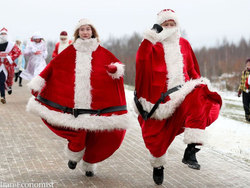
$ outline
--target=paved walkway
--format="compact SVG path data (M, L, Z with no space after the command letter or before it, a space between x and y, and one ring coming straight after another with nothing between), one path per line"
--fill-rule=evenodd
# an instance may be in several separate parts
M185 146L182 141L182 135L178 136L172 144L168 152L168 162L165 168L165 180L162 186L155 186L152 179L152 169L147 159L148 154L143 142L140 129L134 117L132 117L137 127L127 132L124 142L118 151L108 159L98 165L98 170L95 176L90 178L86 177L78 165L76 169L72 171L67 166L67 159L63 151L67 142L53 134L42 122L39 118L25 111L25 106L30 95L26 86L19 88L15 82L12 96L7 96L7 104L4 105L0 103L0 174L0 187L54 187L59 188L63 187L68 188L88 187L107 188L137 188L158 187L179 188L226 187L224 188L233 187L250 187L250 163L240 161L235 158L225 156L204 146L197 156L201 166L201 171L192 170L181 162L182 157Z

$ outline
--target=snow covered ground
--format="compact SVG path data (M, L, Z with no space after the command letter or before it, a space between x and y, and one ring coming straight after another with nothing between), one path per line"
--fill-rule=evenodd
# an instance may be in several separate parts
M208 147L213 149L228 156L236 157L250 163L250 123L245 122L244 112L242 104L242 97L239 98L235 92L224 92L218 91L222 98L223 102L222 108L218 119L211 125L206 129L208 134L208 142L205 147ZM131 114L131 119L134 123L138 123L136 118L138 118L133 109L133 89L126 86L126 96L129 110Z

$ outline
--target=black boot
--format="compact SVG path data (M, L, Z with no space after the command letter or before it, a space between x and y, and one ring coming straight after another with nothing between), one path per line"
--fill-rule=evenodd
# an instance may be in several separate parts
M153 168L153 179L155 183L155 184L160 185L163 183L164 175L164 170L163 172L164 168L163 166L159 166L161 167Z
M22 87L22 79L23 78L19 77L19 87Z
M195 169L200 170L200 165L199 165L197 160L196 158L196 154L200 149L194 147L198 144L188 144L187 148L185 150L184 156L182 160L183 163L188 165L188 167Z
M245 118L247 122L250 122L250 115L249 114L245 114Z
M68 167L73 170L74 169L76 168L77 162L69 160L68 163Z
M14 81L17 82L18 78L18 73L15 73L15 77Z
M12 93L12 88L10 87L8 87L7 91L10 96Z
M95 174L91 171L86 171L85 174L87 177L93 177L94 175Z

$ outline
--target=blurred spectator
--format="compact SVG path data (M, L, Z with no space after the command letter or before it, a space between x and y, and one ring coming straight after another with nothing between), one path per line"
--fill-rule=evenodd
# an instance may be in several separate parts
M250 72L250 59L247 59L246 61L245 70L243 71L242 72L240 85L238 89L238 97L240 97L242 93L242 96L243 106L245 113L245 117L248 122L250 122L250 109L249 111L250 105L250 96L249 92L250 78L249 76Z

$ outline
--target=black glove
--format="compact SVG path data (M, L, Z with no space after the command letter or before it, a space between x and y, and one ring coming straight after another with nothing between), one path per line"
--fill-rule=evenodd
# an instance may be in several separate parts
M158 24L154 24L152 28L154 30L158 33L159 33L163 30L162 26Z

